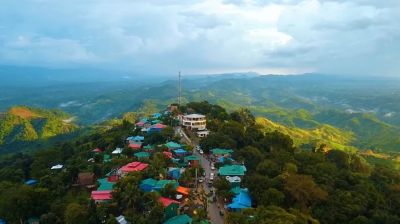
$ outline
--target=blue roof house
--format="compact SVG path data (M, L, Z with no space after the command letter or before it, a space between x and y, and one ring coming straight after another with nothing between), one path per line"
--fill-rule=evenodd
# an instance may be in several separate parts
M139 186L140 189L145 192L151 192L156 185L158 181L152 178L148 178L148 179L143 180Z
M241 189L239 194L234 197L231 204L230 203L227 207L233 211L240 211L241 209L250 208L251 208L252 202L252 201L247 189Z
M181 174L181 172L180 168L178 168L172 167L168 169L168 176L173 179L179 179Z
M157 119L161 118L162 114L160 113L156 113L152 114L152 116L153 119Z
M179 148L181 149L177 149L173 150L174 154L176 154L178 156L182 156L186 155L187 151L183 149Z
M144 136L131 136L126 139L126 140L130 142L131 143L142 143L144 140Z

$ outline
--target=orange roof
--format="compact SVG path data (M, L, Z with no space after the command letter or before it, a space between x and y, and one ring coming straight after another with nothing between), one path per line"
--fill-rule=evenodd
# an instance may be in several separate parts
M187 188L181 186L178 186L176 190L177 192L182 194L185 195L189 195L190 191L190 190L191 189Z
M165 207L167 207L171 204L173 203L178 204L180 204L180 202L176 201L175 200L163 197L160 197L158 201Z

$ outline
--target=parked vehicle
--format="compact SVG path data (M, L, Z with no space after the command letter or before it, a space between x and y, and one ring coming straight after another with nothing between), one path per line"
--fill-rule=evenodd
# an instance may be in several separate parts
M210 178L208 179L213 180L214 178L214 173L210 173Z
M200 149L199 152L200 154L204 154L203 150Z

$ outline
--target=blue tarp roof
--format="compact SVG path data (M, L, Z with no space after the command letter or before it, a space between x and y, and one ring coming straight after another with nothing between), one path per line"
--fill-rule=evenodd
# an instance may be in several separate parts
M144 140L144 136L131 136L127 138L127 140L132 141L143 141Z
M226 160L228 160L233 162L234 160L233 159L229 157L230 158L223 157L219 157L218 160L218 162L222 163Z
M187 153L187 151L183 149L174 149L176 150L172 150L177 154L182 154Z
M154 118L160 118L162 116L161 113L155 113L151 116Z
M250 208L252 203L252 201L249 194L247 189L241 189L240 193L233 198L232 203L227 206L229 208L233 209L237 209Z
M38 183L38 181L34 179L29 179L31 180L27 180L25 183L26 185L30 185L30 186L34 185Z

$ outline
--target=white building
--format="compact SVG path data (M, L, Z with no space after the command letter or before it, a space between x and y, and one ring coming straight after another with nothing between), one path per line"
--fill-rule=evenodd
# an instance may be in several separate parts
M203 130L201 130L197 131L197 136L200 138L206 137L209 133L209 131L205 129Z
M191 114L187 115L183 115L182 118L181 122L183 126L189 128L187 129L196 130L205 130L206 128L206 116L199 114Z

